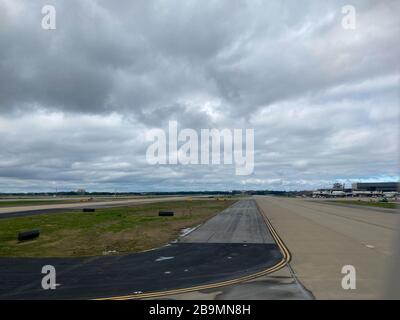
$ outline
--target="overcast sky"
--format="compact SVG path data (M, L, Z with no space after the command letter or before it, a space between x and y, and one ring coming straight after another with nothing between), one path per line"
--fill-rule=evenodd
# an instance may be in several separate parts
M334 181L398 181L400 16L400 1L263 1L259 0L195 1L102 1L76 0L40 1L0 0L0 192L68 190L82 188L92 191L142 191L264 189L309 189L331 185ZM204 165L148 165L145 156L149 142L144 138L150 128L167 128L170 120L178 121L179 129L224 128L253 128L255 133L255 167L252 176L237 176L233 165L208 166ZM56 30L43 30L41 9L46 3L56 7ZM356 30L347 30L342 27L342 6L352 4L356 10Z

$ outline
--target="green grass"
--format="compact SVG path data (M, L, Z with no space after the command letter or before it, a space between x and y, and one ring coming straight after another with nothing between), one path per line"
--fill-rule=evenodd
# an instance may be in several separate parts
M365 201L359 200L361 201L355 200L336 200L335 202L344 204L359 205L364 206L368 206L384 208L396 209L398 206L396 203L386 202Z
M184 228L195 226L203 222L232 204L233 201L199 200L195 201L179 201L137 205L125 207L98 209L94 213L72 212L38 215L23 217L0 219L0 256L17 257L51 257L74 256L90 256L101 255L105 252L115 250L119 253L136 252L158 247L178 237L180 231ZM17 238L18 232L38 228L41 232L39 239L18 243ZM158 210L175 210L175 217L158 217Z

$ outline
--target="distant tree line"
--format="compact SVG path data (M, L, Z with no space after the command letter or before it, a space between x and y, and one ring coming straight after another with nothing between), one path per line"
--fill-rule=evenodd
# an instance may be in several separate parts
M83 192L85 193L74 191L46 192L32 193L34 192L18 193L0 193L0 196L134 196L157 195L165 196L168 195L264 195L287 196L295 196L308 195L311 191L294 191L260 190L233 190L231 191L182 191L160 192Z

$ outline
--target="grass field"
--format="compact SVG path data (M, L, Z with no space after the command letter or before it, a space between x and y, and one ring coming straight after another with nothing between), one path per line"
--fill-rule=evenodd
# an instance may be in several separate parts
M232 204L235 201L197 200L191 201L182 201L135 205L126 207L96 209L95 213L71 212L4 219L0 219L0 256L17 257L55 257L78 256L92 256L101 255L114 250L119 253L137 252L161 246L177 238L182 229L198 225ZM39 239L18 243L17 238L17 232L39 228L41 232ZM175 210L175 217L158 217L158 210Z
M337 200L334 202L345 204L355 205L368 206L384 208L388 208L393 209L397 208L399 206L395 203L385 202L363 201L353 200Z

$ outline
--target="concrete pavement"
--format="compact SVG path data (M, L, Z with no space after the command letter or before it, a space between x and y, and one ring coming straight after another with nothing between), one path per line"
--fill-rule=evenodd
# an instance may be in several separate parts
M290 251L292 256L291 266L300 282L318 299L378 299L383 297L386 284L386 276L391 259L394 252L394 242L399 231L400 214L395 210L384 212L380 210L371 210L371 208L338 206L309 200L291 198L259 196L255 198L259 206L266 215ZM340 284L344 275L341 272L343 265L353 265L356 269L357 288L353 290L344 290Z

